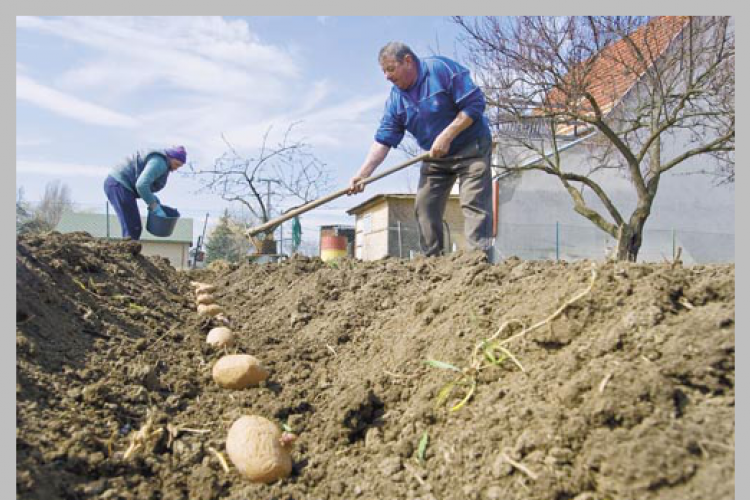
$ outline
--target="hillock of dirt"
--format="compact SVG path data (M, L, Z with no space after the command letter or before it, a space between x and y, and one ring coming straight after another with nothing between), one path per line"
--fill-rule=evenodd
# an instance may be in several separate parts
M22 499L526 499L565 500L734 498L735 306L733 265L697 265L609 263L578 263L508 260L491 266L480 253L459 253L435 259L324 262L299 256L278 264L213 266L210 270L177 272L164 259L143 257L138 242L105 242L82 233L50 234L18 237L16 297L17 421L17 498ZM229 463L229 473L221 465L227 429L243 414L258 414L289 427L298 435L291 477L270 485L250 484ZM211 380L211 365L224 354L205 345L205 335L216 323L197 316L190 280L212 282L238 341L229 352L248 353L260 358L271 376L259 386L237 391L222 389ZM511 321L503 339L564 309L554 319L506 344L514 358L479 372L475 393L460 410L449 411L463 395L459 390L438 407L438 396L457 373L425 363L430 359L465 368L477 344ZM132 437L147 425L149 439L131 451Z

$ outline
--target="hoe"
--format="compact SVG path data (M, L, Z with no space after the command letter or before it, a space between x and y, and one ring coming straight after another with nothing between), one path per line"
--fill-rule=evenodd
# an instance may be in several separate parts
M250 229L245 233L259 252L261 251L263 239L268 239L278 225L294 217L304 213L340 197L348 193L349 188L347 187L292 209L278 217ZM429 158L429 153L425 153L407 161L394 166L376 175L361 180L358 184L364 186L396 172L425 159ZM265 238L261 239L256 236L262 233L265 233Z

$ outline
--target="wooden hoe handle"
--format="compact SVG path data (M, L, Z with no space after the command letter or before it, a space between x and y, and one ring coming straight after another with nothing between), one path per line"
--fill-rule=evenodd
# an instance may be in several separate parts
M331 201L348 193L349 189L348 187L335 192L288 211L280 216L261 225L250 229L245 233L250 239L259 233L268 232L283 222ZM390 168L378 174L361 180L358 184L363 186L371 183L425 159L429 158L430 153L425 153Z

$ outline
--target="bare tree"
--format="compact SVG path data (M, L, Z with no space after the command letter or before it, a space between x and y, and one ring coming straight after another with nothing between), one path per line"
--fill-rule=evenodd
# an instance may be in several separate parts
M423 153L423 151L417 142L415 137L411 133L407 132L399 146L396 149L402 153L406 159L411 159ZM416 173L416 182L414 179L415 171L411 169L404 170L406 189L408 193L415 193L415 182L418 183L419 175L418 170Z
M286 210L313 200L330 187L330 178L325 166L311 151L311 146L303 141L290 138L295 124L291 124L287 129L279 143L274 146L268 145L271 126L265 133L261 146L255 155L251 157L241 155L230 142L222 135L228 150L218 158L211 169L192 171L203 185L203 189L217 194L227 201L239 203L247 209L256 223L264 223Z
M487 96L488 109L503 168L512 173L535 170L557 177L574 202L575 210L618 241L617 259L635 261L641 246L644 225L649 216L662 176L697 155L713 156L718 162L711 172L727 183L734 180L734 29L730 18L724 17L575 17L453 18L462 29L462 42L476 71L476 75ZM620 212L600 181L614 172L629 178L638 203L629 216ZM565 165L563 151L584 138L590 158L587 166ZM666 157L664 143L679 137L688 137L683 148L673 157ZM604 209L595 209L583 194L588 189Z
M34 218L39 222L41 227L44 227L50 230L54 229L60 221L63 213L73 209L69 186L56 180L49 183L45 186L45 191L42 199L34 212Z
M17 191L16 204L16 232L20 233L24 232L24 227L32 218L31 208L24 198L24 187L19 187Z

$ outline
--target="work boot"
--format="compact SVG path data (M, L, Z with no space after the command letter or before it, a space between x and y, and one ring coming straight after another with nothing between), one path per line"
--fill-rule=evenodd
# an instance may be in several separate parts
M495 247L491 247L487 249L486 248L485 253L487 257L487 262L494 265L502 261L502 257L499 251Z

